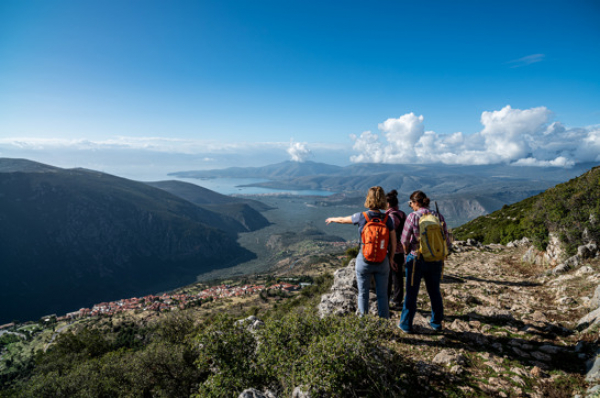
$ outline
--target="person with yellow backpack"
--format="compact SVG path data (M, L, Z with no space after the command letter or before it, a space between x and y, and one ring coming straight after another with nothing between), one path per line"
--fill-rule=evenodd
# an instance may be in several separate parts
M444 261L448 254L451 244L444 218L438 211L430 210L430 200L423 191L416 191L411 194L409 204L413 212L409 214L404 225L400 241L407 255L405 264L406 280L406 294L400 321L398 327L406 333L413 333L413 322L417 307L417 300L421 279L425 280L426 287L431 303L431 314L430 325L434 331L442 331L444 315L443 300L440 289L440 285L443 272Z

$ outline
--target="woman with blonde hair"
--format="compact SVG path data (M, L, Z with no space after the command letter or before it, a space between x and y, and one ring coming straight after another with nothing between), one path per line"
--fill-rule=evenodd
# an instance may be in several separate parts
M368 314L369 306L369 289L371 277L374 277L377 297L378 315L383 318L389 318L389 311L387 291L390 265L393 261L393 257L396 250L396 236L392 219L379 210L387 208L387 200L384 190L378 186L369 188L364 205L369 211L356 213L350 216L342 217L332 217L325 219L326 223L354 224L358 226L361 237L368 222L378 220L385 226L389 232L389 242L387 242L387 252L381 262L368 261L363 253L365 246L369 244L361 241L359 254L356 259L356 265L355 265L358 289L358 308L360 315Z

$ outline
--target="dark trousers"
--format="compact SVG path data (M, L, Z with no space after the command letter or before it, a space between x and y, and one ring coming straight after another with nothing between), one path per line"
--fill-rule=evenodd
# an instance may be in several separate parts
M406 288L406 296L399 326L402 329L406 331L412 331L413 321L417 308L417 298L422 278L425 280L425 285L431 301L431 315L430 324L433 329L438 330L442 330L442 322L444 317L443 300L440 289L443 266L443 261L427 262L420 258L413 262L415 256L409 255L406 260L406 275L407 279Z
M398 268L397 272L390 268L388 283L388 295L389 301L395 305L402 306L404 297L404 253L395 253L394 260Z

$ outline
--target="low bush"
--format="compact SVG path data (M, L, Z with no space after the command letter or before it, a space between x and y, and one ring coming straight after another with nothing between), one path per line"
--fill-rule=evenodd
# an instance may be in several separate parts
M232 319L224 318L199 335L198 340L202 348L199 363L200 372L211 374L201 385L197 397L228 397L237 395L246 388L269 389L282 396L291 396L294 389L300 386L311 392L312 396L335 397L388 397L401 396L401 389L406 387L405 377L409 367L395 352L384 348L391 334L387 323L370 317L358 318L354 316L320 318L301 312L292 312L278 319L270 319L264 328L254 334L241 326L234 326Z

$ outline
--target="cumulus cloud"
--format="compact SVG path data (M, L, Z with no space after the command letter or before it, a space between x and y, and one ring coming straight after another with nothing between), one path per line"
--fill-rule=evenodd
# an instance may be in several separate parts
M584 128L567 128L559 122L551 122L552 112L544 107L539 107L522 110L506 105L502 110L483 112L481 116L482 130L476 133L468 135L458 132L451 134L439 134L433 131L426 131L424 125L424 117L409 113L395 119L391 118L378 125L379 135L366 130L360 136L350 135L354 143L353 149L359 153L351 157L351 162L388 163L435 163L473 165L495 164L500 163L526 166L552 166L569 167L579 162L600 161L600 125Z
M300 143L291 141L287 151L290 156L292 161L299 162L303 162L307 160L312 154L308 148L306 143Z

